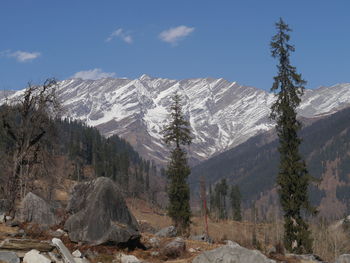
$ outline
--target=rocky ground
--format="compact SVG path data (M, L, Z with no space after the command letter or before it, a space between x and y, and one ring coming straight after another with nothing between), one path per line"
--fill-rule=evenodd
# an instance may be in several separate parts
M285 254L277 247L262 247L261 251L255 250L249 246L244 247L244 236L247 229L245 223L210 222L209 232L211 237L202 234L203 226L202 217L194 217L191 235L186 238L177 236L176 228L170 226L172 221L161 211L154 208L143 201L131 199L126 202L119 193L118 188L108 179L103 178L75 186L71 193L65 209L56 205L56 208L36 195L31 193L23 199L14 219L6 217L0 212L0 263L48 263L52 262L73 263L120 263L128 263L147 262L151 263L166 262L183 263L187 262L200 263L220 262L225 263L267 263L280 262L299 263L325 262L316 256L310 255L297 256L290 254ZM335 263L345 263L350 262L350 255L342 255ZM258 240L262 231L266 231L266 226L257 225ZM237 240L240 244L234 242L226 239Z

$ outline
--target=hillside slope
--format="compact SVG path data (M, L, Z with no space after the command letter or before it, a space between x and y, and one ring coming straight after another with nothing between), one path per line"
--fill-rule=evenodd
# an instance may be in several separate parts
M303 140L301 147L301 153L305 157L310 174L321 182L310 187L311 191L310 195L312 202L316 205L320 206L321 211L321 215L331 216L335 218L343 216L344 212L349 211L349 205L347 201L350 196L350 108L347 108L323 119L318 120L309 126L305 127L300 133ZM239 185L243 195L244 202L247 204L254 200L265 199L266 206L275 202L275 181L278 170L279 158L279 154L277 150L278 142L271 132L253 137L246 142L230 150L220 154L204 162L193 168L190 178L190 182L194 190L198 185L199 177L203 175L210 184L215 184L220 178L227 178L230 183Z

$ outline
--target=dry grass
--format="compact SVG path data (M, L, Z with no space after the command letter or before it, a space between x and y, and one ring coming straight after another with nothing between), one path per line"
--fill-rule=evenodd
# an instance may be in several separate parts
M255 225L249 222L240 222L229 220L214 221L209 218L208 220L209 236L217 243L223 243L224 240L232 240L247 248L258 248L266 252L268 248L281 242L282 238L282 221L275 224L267 223L260 223ZM171 219L166 215L164 211L150 207L145 201L128 199L127 202L130 210L137 220L141 221L145 221L157 230L168 226L172 225ZM192 216L191 235L197 235L205 233L204 217ZM253 245L253 239L254 227L258 243Z

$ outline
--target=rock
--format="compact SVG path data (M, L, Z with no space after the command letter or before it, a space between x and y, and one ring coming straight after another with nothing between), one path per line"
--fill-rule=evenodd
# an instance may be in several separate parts
M41 255L39 251L34 249L32 250L31 250L27 253L25 255L23 259L23 263L51 263L51 260L46 257L43 255Z
M350 254L342 254L344 255L340 255L335 262L336 263L350 263Z
M20 263L20 259L17 255L16 253L12 252L4 251L0 251L0 262L9 263Z
M136 257L132 255L126 255L122 253L121 253L116 256L117 262L124 263L141 263L141 261Z
M186 250L186 244L184 240L182 238L178 237L176 238L165 245L161 250L161 254L166 257L169 258L176 258L181 256Z
M8 211L10 207L10 202L6 199L0 199L0 214L6 214Z
M177 233L177 229L173 226L169 226L169 227L164 228L157 232L155 235L159 237L176 237Z
M54 237L58 238L62 237L65 233L63 230L59 229L55 230L56 231L49 230L49 234Z
M82 255L80 251L78 250L76 250L72 253L73 257L78 258L82 258Z
M10 216L6 216L5 219L7 221L11 221L13 218Z
M21 208L19 212L19 217L21 222L27 222L37 224L44 227L51 226L59 223L59 219L55 216L53 207L52 207L44 200L38 196L30 192L24 198L21 203Z
M6 220L5 221L5 217L6 219L5 214L1 213L3 214L0 214L0 223L4 223Z
M60 239L56 238L53 238L52 241L53 244L57 249L61 255L65 263L76 263L71 253L70 252Z
M161 254L157 251L153 251L149 254L153 257L156 257L160 255Z
M160 241L157 237L153 237L149 239L147 243L147 248L159 248L160 246Z
M121 246L138 246L141 235L138 229L138 225L136 220L129 210L121 194L121 190L111 179L104 177L100 177L90 182L82 183L73 186L72 193L67 208L68 212L73 213L66 222L64 227L68 232L70 240L74 242L80 242L87 243L91 245L98 245L106 243L114 243Z
M222 246L216 249L210 251L206 251L194 258L193 263L212 263L216 262L225 263L233 263L231 262L240 263L275 263L274 260L269 259L260 252L256 250L250 250L240 246L236 243L231 241L226 245Z
M211 243L213 243L213 241L208 235L204 234L200 235L198 235L192 236L190 238L191 240L200 241Z
M191 253L195 253L196 251L194 248L190 248L187 250Z

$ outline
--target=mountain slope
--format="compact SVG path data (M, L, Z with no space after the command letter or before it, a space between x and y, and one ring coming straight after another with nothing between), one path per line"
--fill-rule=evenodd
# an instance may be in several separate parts
M347 201L350 196L350 154L349 150L350 144L350 107L332 115L317 121L302 130L300 134L303 140L301 147L301 152L305 159L310 173L312 176L320 180L319 184L311 186L311 199L314 204L320 207L321 215L336 218L343 216L345 212L349 211L349 205ZM222 178L227 178L230 183L239 185L246 204L253 200L265 199L265 204L269 202L273 203L271 194L275 192L275 181L278 170L279 160L279 154L277 150L278 142L271 132L253 137L246 142L230 150L220 154L200 164L192 169L192 173L190 177L190 183L193 189L197 188L200 175L204 176L209 184L213 184Z
M168 150L162 142L161 129L166 124L172 95L176 92L182 95L184 112L191 124L195 139L189 151L192 163L197 163L208 158L238 145L255 135L271 129L274 125L268 118L271 105L275 95L256 88L240 86L235 82L229 82L223 79L200 78L196 79L178 80L155 78L144 75L137 79L113 79L89 80L73 79L65 80L59 83L59 94L66 111L66 116L84 121L89 125L96 126L106 137L116 134L128 140L142 156L148 159L154 159L159 163L164 163L168 154ZM340 84L332 87L306 91L300 110L301 116L310 117L332 113L350 104L350 84Z

